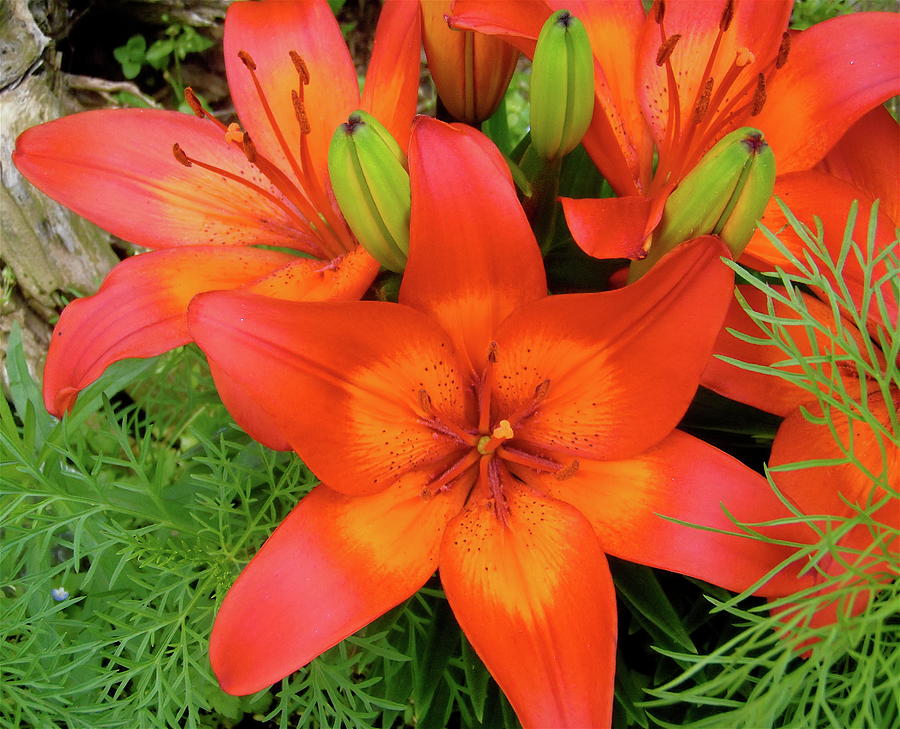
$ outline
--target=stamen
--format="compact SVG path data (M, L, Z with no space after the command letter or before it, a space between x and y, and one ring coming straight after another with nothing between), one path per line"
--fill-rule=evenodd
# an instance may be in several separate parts
M757 79L757 86L752 101L751 116L756 116L761 112L766 100L766 81L764 73L759 73Z
M178 143L174 143L172 150L174 156L177 161L186 167L192 167L192 163L182 149Z
M257 68L256 64L252 58L249 53L244 50L239 50L237 54L239 58L250 71L255 71Z
M710 100L714 84L714 80L711 76L705 83L701 94L694 109L694 122L698 124L702 121L708 109Z
M190 107L194 114L200 118L206 118L208 115L191 87L187 87L184 91L184 100Z
M574 459L570 464L555 473L554 476L557 480L565 480L573 476L578 470L580 466L578 459Z
M239 124L233 122L229 124L225 133L225 138L226 142L235 142L242 145L243 144L244 134Z
M497 351L498 345L496 341L490 341L488 348L487 359L491 364L496 363L497 359Z
M545 379L535 388L534 395L535 401L538 402L542 401L548 394L551 382L550 379Z
M782 39L776 59L775 68L779 69L785 65L788 59L791 45L791 36L789 32L785 31L782 36Z
M242 147L245 155L251 164L255 164L257 160L257 154L255 146L252 141L249 134L245 132L242 139Z
M475 450L469 450L451 466L444 471L433 478L427 483L428 491L431 495L447 490L453 481L479 460L481 456Z
M509 513L508 503L502 485L498 462L493 458L482 458L480 465L480 476L485 479L488 485L488 489L492 499L495 515L505 526L508 525Z
M656 66L663 66L671 55L676 45L681 37L680 33L670 36L661 44L656 57Z
M430 396L425 389L420 389L418 392L418 399L419 405L423 412L429 415L433 415L434 413L433 405Z
M301 83L304 85L308 85L310 81L310 74L303 58L295 51L291 49L289 55L300 77Z
M505 444L498 447L494 452L495 455L505 460L530 468L539 472L547 472L555 474L563 470L562 464L552 459L523 451L517 448L513 448Z
M291 92L291 97L295 115L299 124L302 134L306 135L310 133L310 126L303 101L302 100L297 92L293 90Z
M654 19L657 24L661 24L663 22L665 14L665 0L658 0L654 6Z
M730 26L734 15L734 4L733 0L728 0L722 14L719 25L721 32L726 32Z

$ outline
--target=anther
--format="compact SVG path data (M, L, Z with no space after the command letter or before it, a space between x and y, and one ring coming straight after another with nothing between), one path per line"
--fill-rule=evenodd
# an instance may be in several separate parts
M720 21L719 27L723 33L727 31L733 19L734 11L734 4L733 0L728 0L723 11Z
M496 341L491 341L488 348L487 359L492 364L497 362L497 346L498 346Z
M303 58L295 51L291 50L289 53L291 59L299 75L303 85L308 85L310 81L310 74Z
M240 127L240 125L235 122L231 122L228 126L225 133L225 138L226 142L236 142L239 144L243 144L244 134Z
M580 464L578 460L574 459L573 461L563 468L553 474L557 480L564 480L569 478L572 476L578 471Z
M654 6L654 19L657 24L661 24L663 22L665 13L665 4L664 0L658 0Z
M782 39L776 59L776 70L782 67L786 64L790 50L791 44L791 36L789 32L785 31L782 36Z
M184 89L184 99L195 115L201 118L205 118L207 115L195 93L190 86Z
M656 57L656 66L663 66L669 58L681 36L680 34L676 34L669 37L661 44Z
M192 163L178 143L174 143L172 149L173 155L178 162L186 167L192 167Z
M246 67L251 71L255 71L257 67L254 61L249 53L244 50L240 50L237 55Z
M694 122L699 124L703 119L708 109L709 104L714 84L714 80L711 76L705 83L700 97L698 100L694 110Z
M759 73L757 79L757 84L752 101L751 116L756 116L761 112L766 100L766 82L764 74Z
M255 147L250 137L250 135L245 132L242 139L242 147L247 160L252 164L256 162L256 157L257 155Z
M432 415L434 411L433 405L430 397L426 390L420 389L418 392L418 400L420 408L427 414Z
M305 135L310 133L310 126L303 102L296 91L292 90L291 93L291 97L296 117L301 129L301 133Z
M551 383L550 379L544 379L535 389L534 394L534 398L536 402L542 401L547 395L549 391L550 383Z

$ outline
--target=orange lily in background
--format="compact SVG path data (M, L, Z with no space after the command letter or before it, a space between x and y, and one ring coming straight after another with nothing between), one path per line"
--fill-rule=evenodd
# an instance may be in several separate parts
M787 31L792 0L720 0L711 3L692 0L658 0L646 15L639 0L616 2L562 1L487 2L483 0L456 0L451 21L454 26L502 36L530 56L543 21L555 10L565 6L584 22L590 37L595 60L595 109L592 125L582 143L620 198L563 200L567 222L579 246L595 257L640 257L658 223L669 194L715 142L733 130L747 125L759 128L774 151L780 175L812 169L859 117L900 91L900 18L894 13L858 13L835 18L801 32ZM791 181L782 176L778 193L784 195ZM659 162L654 167L654 148Z
M300 502L240 575L222 603L211 637L211 662L223 688L232 694L252 694L287 675L413 594L437 570L459 624L527 727L610 726L616 635L615 595L604 554L678 571L740 591L756 583L792 553L783 546L682 526L659 514L732 532L735 528L723 510L755 522L783 513L763 479L719 450L674 429L690 401L732 288L732 276L719 259L725 248L710 236L681 247L639 282L614 292L548 296L542 259L502 156L479 131L420 117L414 125L409 155L412 196L410 253L399 302L286 302L242 292L212 292L196 297L189 310L190 332L211 361L237 382L245 396L231 407L238 422L263 409L322 483ZM797 586L795 577L779 574L760 592L781 595Z
M870 512L869 519L834 538L834 547L817 565L813 575L817 584L826 583L822 590L835 593L846 586L839 579L845 572L867 573L866 581L877 580L889 572L887 554L898 549L896 536L900 529L900 436L897 431L900 391L896 384L882 392L870 382L867 397L853 368L840 366L853 358L837 351L841 378L855 403L846 403L855 414L852 419L831 405L828 409L833 429L823 420L823 405L813 393L784 378L741 369L717 359L710 360L700 382L723 395L775 414L786 416L775 436L769 466L774 467L809 461L820 461L810 467L772 472L772 477L781 492L802 514L821 516L818 527L825 534L840 530L844 522L888 496L887 486L894 489L892 497ZM801 366L784 364L788 355L777 347L746 342L722 330L716 344L716 353L758 366L773 367L802 377ZM781 301L772 301L773 313L781 323L798 322L792 338L803 358L815 363L833 353L834 345L826 333L799 326L798 313ZM822 628L833 625L842 614L861 613L871 596L870 591L855 592L856 600L846 605L837 595L809 616L809 626ZM884 354L873 341L868 347L861 332L846 319L841 327L853 335L859 352L871 352L869 366L877 370L885 368ZM802 297L808 313L826 330L835 330L835 320L831 307L806 293ZM758 336L759 328L737 303L730 310L724 326L750 336ZM767 312L767 296L753 286L740 286L742 294L753 311ZM875 427L861 416L863 398L879 425ZM814 544L820 537L810 530L803 541ZM781 608L789 620L794 610ZM804 409L820 422L806 418ZM850 463L851 455L863 468ZM839 374L825 371L830 379ZM837 397L831 391L822 397Z
M154 110L99 110L74 115L27 130L18 140L13 160L21 172L43 192L121 238L154 251L127 259L113 269L95 296L75 301L65 309L54 332L43 380L47 409L58 416L71 407L79 390L94 381L110 363L123 358L153 356L190 341L185 316L189 300L201 291L239 288L285 299L358 298L370 285L379 267L351 236L332 198L327 173L327 151L333 130L361 105L381 119L405 148L416 103L419 71L419 14L404 2L389 0L383 9L362 102L354 66L333 14L324 0L297 2L234 3L227 12L224 41L225 61L231 95L241 123L226 126L202 108L190 90L185 94L196 115ZM270 445L280 444L276 433L251 431ZM229 399L230 386L217 372L222 398ZM307 257L256 247L261 245L291 249Z

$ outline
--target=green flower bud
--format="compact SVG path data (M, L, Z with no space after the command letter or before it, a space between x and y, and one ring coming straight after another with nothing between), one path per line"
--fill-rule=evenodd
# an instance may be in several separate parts
M760 131L750 127L744 127L727 135L712 147L669 197L665 205L660 225L650 248L662 254L682 242L706 234L717 234L729 248L735 258L739 256L748 243L773 192L775 176L775 162L773 153Z
M386 268L395 272L402 272L406 264L409 242L410 192L409 176L404 167L406 157L389 132L372 116L362 111L356 111L335 131L329 148L328 165L331 182L340 209L351 230L363 247Z
M531 81L531 142L542 158L550 160L561 157L571 151L581 140L590 125L594 103L594 63L588 35L582 23L567 10L559 10L548 18L539 35L533 59Z

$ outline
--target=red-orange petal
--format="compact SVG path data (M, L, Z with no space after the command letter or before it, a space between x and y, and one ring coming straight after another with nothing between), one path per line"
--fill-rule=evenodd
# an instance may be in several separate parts
M409 158L412 196L410 252L399 301L433 315L450 335L458 349L478 373L483 368L496 326L520 305L546 295L546 283L541 255L502 156L481 133L465 125L449 125L422 116L415 121Z
M900 91L900 66L895 62L900 55L900 17L895 13L864 12L837 17L818 24L794 36L786 65L778 71L768 89L765 106L752 123L763 131L777 158L778 170L781 174L809 168L818 162L852 125L868 111Z
M495 374L495 399L498 412L511 415L526 408L543 382L549 381L549 389L534 414L513 426L516 438L561 457L621 458L638 454L670 433L690 403L724 317L732 291L732 274L719 259L726 251L718 239L708 237L680 247L642 279L622 289L600 293L551 296L522 308L498 329Z
M440 550L440 575L451 606L465 634L510 701L524 727L610 727L615 665L616 613L614 589L599 542L585 518L569 505L534 494L509 478L506 491L509 509L507 524L500 522L490 504L479 500L448 525Z
M256 72L275 122L292 154L297 155L301 144L301 132L290 93L300 89L299 75L289 55L293 50L303 59L309 74L309 83L303 87L304 104L310 127L308 141L313 171L323 186L327 181L327 151L334 131L360 103L359 90L355 69L334 14L325 0L306 0L298 2L234 3L229 7L225 24L224 49L227 75L232 98L241 121L259 151L287 172L290 168L248 70L238 55L241 51L249 54L256 66Z
M817 219L821 221L824 242L833 261L839 260L849 213L854 200L859 202L853 238L865 253L872 202L865 192L842 180L821 172L806 170L777 177L774 192L799 220L812 231L817 231ZM769 271L778 266L789 272L798 272L790 260L774 247L761 231L757 230L744 252L741 261L761 270ZM774 196L769 203L760 222L771 231L777 234L782 243L801 261L805 261L806 245L789 224ZM858 258L851 253L847 256L841 272L842 282L846 284L857 305L869 294ZM873 266L873 280L880 281L888 309L889 320L897 321L897 298L884 262ZM879 209L876 221L875 253L894 243L897 234L894 222ZM880 311L874 306L869 309L869 317L874 323L881 320ZM834 281L834 276L821 264L822 273Z
M613 461L582 460L579 469L571 478L559 480L550 476L538 477L524 469L520 472L529 482L575 507L589 519L605 552L641 564L686 574L738 592L747 588L794 554L794 548L705 530L701 527L736 532L741 531L727 514L742 522L761 522L791 516L764 478L723 452L677 429L654 447L632 459ZM768 595L790 594L804 585L796 578L800 563L778 575L758 592ZM802 526L769 529L770 536L807 543L813 532ZM663 516L701 526L697 529L676 523Z
M200 292L221 289L232 289L264 276L294 260L294 256L262 249L193 246L152 252L128 258L113 269L95 295L74 301L63 311L53 333L44 373L44 397L47 410L59 416L71 407L79 391L98 378L111 363L125 358L154 356L190 341L185 314L191 298Z
M381 493L365 497L345 497L323 486L316 487L286 518L251 561L228 592L217 615L211 636L210 661L224 691L238 696L259 691L298 668L413 594L430 576L436 567L440 541L447 522L461 507L460 492L452 490L424 501L414 479L408 479Z
M186 114L146 109L89 111L30 128L18 138L13 160L24 176L49 196L121 238L152 249L184 245L213 245L260 244L307 249L303 234L279 205L245 185L198 167L185 167L173 157L173 144L178 143L187 155L250 181L281 201L281 195L248 162L242 151L225 141L223 133L212 123Z
M403 150L407 149L412 120L416 111L420 74L421 18L417 2L406 0L386 0L382 6L376 30L372 53L366 76L361 106L382 122L398 142Z
M615 198L583 199L561 198L567 224L575 241L587 254L596 258L617 258L640 259L646 255L643 246L651 204L651 199L643 196L628 196Z
M715 356L708 362L701 379L701 384L726 397L781 416L785 416L814 397L811 393L780 377L742 369ZM764 335L737 301L733 300L715 345L714 354L726 356L752 365L769 366L788 360L789 355L775 345L765 346L743 341L726 330L730 329L757 338ZM832 352L831 339L817 329L802 326L796 311L776 300L772 300L773 311L782 323L793 320L795 324L790 331L791 338L804 357L814 357ZM825 326L833 329L834 319L830 308L812 296L803 295L809 314ZM738 288L753 311L768 313L768 301L765 294L753 286L745 285ZM783 371L797 374L804 372L799 365L777 367ZM843 321L843 327L852 328L852 324ZM778 289L782 295L786 295L783 289Z
M288 302L237 292L219 292L195 298L189 311L190 333L211 360L247 393L238 405L248 409L261 407L278 419L285 437L316 475L334 489L349 494L373 493L389 486L399 476L420 464L437 462L460 446L451 437L438 437L423 421L427 399L445 421L463 424L469 394L464 386L451 341L430 319L408 307L382 302ZM243 412L231 410L238 424L244 420Z
M896 223L900 223L900 177L897 173L900 168L900 131L898 123L884 106L878 106L858 120L828 153L821 164L822 170L851 183L874 199L880 199L881 210Z

